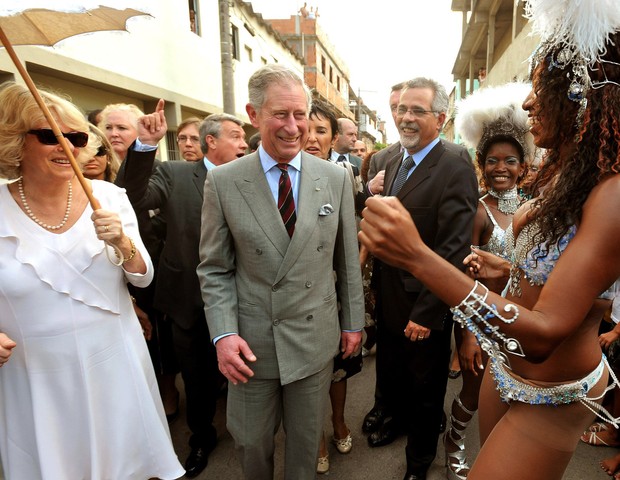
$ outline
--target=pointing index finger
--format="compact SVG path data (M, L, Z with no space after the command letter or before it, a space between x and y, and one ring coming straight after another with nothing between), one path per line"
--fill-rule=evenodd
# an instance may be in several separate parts
M165 102L164 99L159 99L158 103L157 104L155 112L158 113L163 111L165 106Z

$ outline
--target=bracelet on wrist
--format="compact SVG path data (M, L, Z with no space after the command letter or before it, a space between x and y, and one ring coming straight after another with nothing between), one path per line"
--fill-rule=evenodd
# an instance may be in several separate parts
M120 248L114 250L116 255L119 260L121 265L125 264L127 262L131 261L134 257L136 253L136 247L134 242L131 237L127 237L130 243L130 251L129 255L125 257L122 253L121 251L119 255Z

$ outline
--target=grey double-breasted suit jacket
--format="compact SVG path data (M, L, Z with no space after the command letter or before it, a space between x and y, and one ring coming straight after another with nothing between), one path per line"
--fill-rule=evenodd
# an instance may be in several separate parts
M209 172L205 183L200 252L201 263L197 269L205 305L205 312L212 338L231 332L237 333L247 342L258 359L251 366L257 378L278 378L285 384L304 378L323 369L338 351L341 330L360 330L364 324L364 308L354 210L349 177L345 169L302 152L295 233L290 239L286 231L256 152Z

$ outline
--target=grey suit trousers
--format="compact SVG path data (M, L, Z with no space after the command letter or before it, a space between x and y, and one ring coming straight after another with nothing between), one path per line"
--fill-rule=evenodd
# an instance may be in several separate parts
M245 384L234 385L229 382L228 392L227 427L235 441L238 457L243 469L245 480L274 480L273 461L275 446L275 434L282 423L286 436L284 480L315 480L318 448L323 429L329 395L333 366L333 362L329 362L324 369L308 377L282 386L279 379L258 379L252 378Z

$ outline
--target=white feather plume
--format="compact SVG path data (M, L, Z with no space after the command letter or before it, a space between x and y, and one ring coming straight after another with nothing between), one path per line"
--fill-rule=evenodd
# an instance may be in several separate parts
M496 87L488 87L479 90L459 102L456 106L455 129L468 147L478 150L479 144L488 126L495 123L502 118L524 132L522 145L527 154L532 155L535 149L532 136L529 132L528 113L521 108L523 102L531 90L531 86L527 83L515 82Z
M531 22L533 32L540 36L542 43L549 43L560 46L564 45L570 47L592 64L605 50L605 45L610 35L620 29L620 0L526 0L525 15Z

